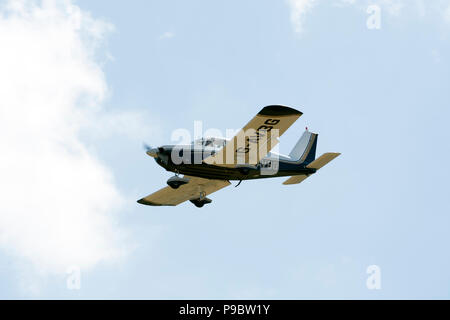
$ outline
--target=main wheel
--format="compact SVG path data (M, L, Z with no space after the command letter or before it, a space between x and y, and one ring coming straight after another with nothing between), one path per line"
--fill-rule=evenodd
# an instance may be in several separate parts
M190 200L196 207L201 208L206 204L208 204L212 202L212 200L205 197L203 199L197 198L199 199Z
M194 199L196 200L190 200L196 207L201 208L204 206L205 202L199 199Z
M195 205L195 206L199 208L202 208L204 206L204 202L197 202L193 204Z

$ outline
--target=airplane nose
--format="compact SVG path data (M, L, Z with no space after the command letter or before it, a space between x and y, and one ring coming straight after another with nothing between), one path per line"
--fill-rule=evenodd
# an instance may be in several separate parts
M147 153L146 151L147 155L148 155L154 158L158 157L158 151L160 151L156 148L152 148L148 150L147 149Z

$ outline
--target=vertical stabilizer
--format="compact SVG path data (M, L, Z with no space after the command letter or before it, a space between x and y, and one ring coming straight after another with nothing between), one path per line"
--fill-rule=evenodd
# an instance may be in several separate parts
M312 133L308 131L305 131L295 146L290 153L289 157L293 160L300 163L312 163L315 159L318 134Z

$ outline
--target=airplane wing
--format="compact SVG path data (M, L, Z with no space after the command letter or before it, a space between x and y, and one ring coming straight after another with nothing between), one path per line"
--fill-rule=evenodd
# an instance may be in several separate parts
M303 113L289 107L277 105L272 105L264 108L221 149L216 153L203 160L208 164L229 167L235 167L236 165L245 164L255 165L272 150L275 145L278 144L278 139Z
M175 206L189 200L195 200L213 193L231 184L229 181L217 180L213 180L196 177L186 176L183 177L190 179L188 183L179 187L178 189L174 189L168 186L138 201L138 203L151 206Z

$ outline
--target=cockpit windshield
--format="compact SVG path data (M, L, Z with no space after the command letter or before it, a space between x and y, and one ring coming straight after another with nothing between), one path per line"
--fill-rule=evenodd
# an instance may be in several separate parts
M201 138L196 140L192 142L192 145L205 147L216 148L214 149L220 148L224 146L226 142L226 140L222 138L211 137L209 138Z

